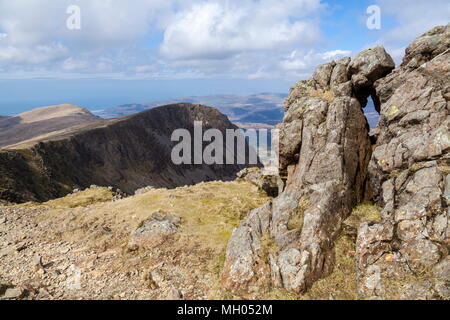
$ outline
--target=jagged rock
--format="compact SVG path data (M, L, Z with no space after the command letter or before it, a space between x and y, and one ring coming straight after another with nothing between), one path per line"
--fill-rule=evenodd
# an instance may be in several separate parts
M329 63L318 66L312 78L321 88L326 88L330 86L331 77L333 72L333 70L336 65L334 61Z
M273 175L265 174L262 169L258 168L247 168L237 173L237 177L244 180L252 183L259 187L262 190L272 197L276 197L282 191L284 187L284 183L279 176Z
M348 68L350 73L354 75L358 74L363 76L367 78L372 83L377 80L385 76L391 72L395 68L395 64L391 56L387 53L383 47L377 45L377 47L368 49L363 51L356 56L350 63Z
M335 66L333 69L330 79L330 83L331 87L334 87L340 85L349 81L348 65L350 64L352 58L346 57L337 61Z
M388 101L399 86L403 85L405 81L409 78L411 72L415 70L423 64L433 59L448 50L450 46L450 23L446 27L437 27L418 38L406 49L406 54L400 67L396 69L389 75L376 81L374 85L376 89L376 95L380 102L384 104ZM448 93L444 93L446 96Z
M331 272L334 265L333 243L339 235L343 221L350 213L353 207L364 198L367 168L371 155L371 143L369 137L368 126L358 99L368 97L372 92L353 96L354 88L350 80L355 72L371 80L370 84L393 69L392 59L386 54L383 48L377 48L359 55L358 60L352 64L349 58L319 66L311 80L298 82L292 89L286 103L284 122L280 126L280 170L282 175L287 174L286 190L275 199L263 207L252 211L234 232L228 245L224 270L221 277L223 285L233 292L243 297L251 297L254 293L266 290L269 286L280 287L299 293L304 292L317 280Z
M142 226L135 230L131 233L130 240L128 246L130 249L135 250L139 248L152 249L164 243L169 237L177 232L177 226L173 223L168 220L158 220L154 219L152 220L147 220L142 223Z
M285 125L280 125L278 128L280 129L279 136L279 165L280 171L283 176L287 176L287 168L291 163L295 163L299 158L302 136L303 121L299 120L294 120L294 121Z
M438 26L427 32L411 43L406 49L406 53L401 66L415 69L424 63L429 61L438 55L449 49L450 45L450 23L445 26Z
M378 98L375 93L374 82L386 76L395 68L395 64L393 60L383 47L379 46L372 49L365 50L357 55L353 61L349 64L348 71L351 75L351 79L355 96L363 107L367 106L368 97L371 96L377 111L380 112L380 103Z
M361 298L428 298L446 295L450 273L443 267L448 259L450 230L449 223L450 214L448 197L450 165L450 107L447 96L450 91L449 73L450 67L450 44L448 35L449 25L445 27L438 27L420 37L409 46L403 64L391 74L375 83L376 90L381 102L381 119L377 130L378 134L377 143L369 165L370 184L376 200L383 208L382 223L370 227L364 226L359 230L357 246L358 268L358 290ZM380 288L374 292L365 285L375 268L380 270ZM388 255L396 255L395 261L389 264L382 258ZM401 286L393 280L392 275L404 282ZM416 276L423 273L427 275L425 280ZM429 270L444 270L435 275ZM442 280L442 272L447 279Z
M183 297L181 292L177 289L173 287L167 289L165 296L166 296L166 300L174 301L179 300L181 300Z

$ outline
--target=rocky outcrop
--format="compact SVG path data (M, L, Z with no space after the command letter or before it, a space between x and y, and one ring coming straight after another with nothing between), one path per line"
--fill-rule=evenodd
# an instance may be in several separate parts
M320 66L310 80L298 82L292 89L286 103L284 122L280 127L280 172L287 180L286 191L265 206L251 212L234 232L228 245L226 261L221 281L229 290L243 297L252 297L256 292L272 287L282 287L296 293L305 292L314 282L332 271L334 264L334 242L341 230L343 220L349 215L353 207L365 197L367 169L371 154L371 145L368 132L369 128L362 110L369 95L373 93L373 83L391 71L394 67L392 60L382 47L363 51L353 60L346 58Z
M0 199L13 202L42 201L63 196L75 189L85 189L91 185L110 186L120 189L128 194L132 194L137 189L151 185L156 188L170 188L215 180L234 180L236 173L248 166L239 164L223 165L190 164L176 165L171 160L172 148L179 143L170 141L173 131L177 129L187 129L194 138L194 121L202 121L204 131L213 127L225 134L226 129L238 129L225 116L213 108L189 104L178 104L152 109L135 115L92 123L57 132L49 136L39 137L0 151ZM203 147L209 144L205 142Z
M450 24L445 27L437 27L415 40L407 49L403 64L387 77L375 82L375 88L381 102L381 118L377 131L378 139L369 167L370 183L374 192L375 199L383 208L381 224L365 224L360 228L357 241L358 285L360 298L386 299L390 298L411 299L450 298L450 259L448 255L450 247L450 197L450 103Z

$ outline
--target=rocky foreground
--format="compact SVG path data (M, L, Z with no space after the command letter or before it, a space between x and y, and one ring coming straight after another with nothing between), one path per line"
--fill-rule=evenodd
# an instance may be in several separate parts
M0 299L209 299L224 297L225 293L218 285L219 273L223 266L226 244L232 231L248 211L261 205L269 198L255 186L246 182L212 182L172 190L162 189L142 189L137 195L122 199L107 188L94 187L47 203L0 207Z

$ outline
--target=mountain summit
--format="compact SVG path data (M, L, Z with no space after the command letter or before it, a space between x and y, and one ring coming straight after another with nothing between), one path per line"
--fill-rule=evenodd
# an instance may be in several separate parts
M100 120L100 118L94 115L86 109L81 107L68 104L52 106L39 108L13 116L0 118L0 147L4 147L10 145L33 138L75 126L93 122Z

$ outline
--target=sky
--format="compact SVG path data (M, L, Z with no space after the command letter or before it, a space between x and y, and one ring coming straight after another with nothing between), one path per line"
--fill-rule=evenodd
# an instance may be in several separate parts
M377 45L383 45L397 63L401 62L406 46L417 37L433 27L450 23L450 0L174 0L0 0L0 114L9 115L40 106L62 103L72 103L92 109L98 109L128 103L168 99L187 95L230 94L247 94L265 92L287 92L294 82L309 77L317 65L345 56L353 56L362 50ZM367 22L374 13L366 11L372 6L380 9L380 28L368 29Z

